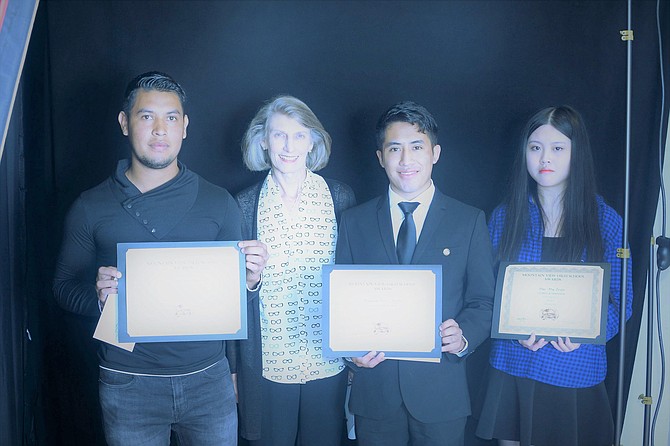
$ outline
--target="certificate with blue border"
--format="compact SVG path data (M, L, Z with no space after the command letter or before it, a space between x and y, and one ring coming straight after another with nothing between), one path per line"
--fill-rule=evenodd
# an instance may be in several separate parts
M122 274L118 284L118 337L120 342L162 342L241 339L247 338L246 274L244 257L235 241L213 241L209 242L175 242L117 243L117 267Z
M572 342L581 343L604 344L606 340L606 331L611 264L605 263L530 263L501 262L498 273L491 334L492 338L515 339L527 339L534 332L538 339L555 340L559 337L569 337Z
M442 316L442 265L323 265L323 353L325 357L356 357L365 355L370 351L384 352L388 356L399 358L441 358L441 340L438 329Z

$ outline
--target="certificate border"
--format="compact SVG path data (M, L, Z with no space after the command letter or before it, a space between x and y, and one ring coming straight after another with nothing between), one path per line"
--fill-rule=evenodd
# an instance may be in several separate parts
M594 263L589 263L581 262L577 263L567 262L500 262L496 284L491 331L491 337L499 339L527 339L530 335L526 333L521 334L505 333L500 333L502 296L504 285L505 274L508 267L520 265L556 266L591 267L595 266L603 268L603 277L602 292L600 298L600 325L599 334L595 337L574 337L570 336L570 340L575 343L596 344L605 344L606 340L609 294L611 274L611 266L608 262ZM549 341L556 341L558 336L536 333L536 338L543 338Z
M118 342L169 342L245 339L248 337L247 329L246 271L244 254L242 254L237 241L209 241L203 242L194 241L190 242L150 242L128 243L117 243L117 269L123 273L118 283ZM221 333L189 335L143 336L131 336L128 332L126 291L126 254L130 249L179 248L207 248L210 247L231 247L238 251L239 265L241 324L240 329L234 333Z
M441 358L441 339L438 328L442 321L442 265L399 265L395 264L363 265L332 264L322 266L323 292L322 296L323 302L323 331L322 336L323 356L328 358L343 357L359 357L365 355L369 351L355 351L333 350L330 346L330 276L332 272L339 270L355 270L359 271L372 270L398 270L411 271L420 270L433 272L436 281L435 286L436 295L435 304L435 339L434 348L427 352L384 351L385 355L400 358Z

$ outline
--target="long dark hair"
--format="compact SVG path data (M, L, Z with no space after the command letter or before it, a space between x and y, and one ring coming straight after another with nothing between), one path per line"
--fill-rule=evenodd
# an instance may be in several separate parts
M529 137L535 130L543 125L551 125L571 140L570 172L562 199L563 212L560 227L560 234L566 241L558 253L559 261L579 262L586 250L587 261L601 261L603 253L603 247L599 225L594 168L591 149L587 132L581 115L570 106L559 106L542 109L530 118L524 129L514 162L509 193L505 201L506 206L505 225L498 251L499 260L516 260L530 223L528 205L530 196L542 213L541 223L544 227L544 211L538 197L537 184L528 172L526 162L527 145Z

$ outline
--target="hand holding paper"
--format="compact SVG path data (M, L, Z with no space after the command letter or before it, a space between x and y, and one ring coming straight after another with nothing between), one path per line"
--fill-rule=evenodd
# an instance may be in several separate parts
M103 308L109 295L118 294L118 280L123 275L113 266L103 266L98 269L96 280L96 290L98 298L100 304L100 308Z
M458 353L464 349L465 345L463 338L463 333L457 322L451 318L441 323L439 327L440 337L441 335L442 347L440 351L454 354Z
M352 358L352 361L356 366L364 368L373 368L385 359L385 353L381 352L372 351L361 357L356 357Z
M564 352L570 352L575 350L581 346L581 343L572 343L569 337L565 337L565 342L562 337L557 337L557 340L549 342L542 338L537 339L534 331L527 340L519 340L518 342L523 346L532 351L537 351L545 346L550 343L555 349Z
M549 343L544 338L536 339L536 334L533 332L527 340L522 340L524 339L518 341L521 345L528 349L532 351L537 351Z
M267 262L269 256L265 244L257 240L248 240L244 241L240 241L238 245L245 256L246 276L246 284L249 289L254 289L260 282L262 272Z
M572 343L569 337L565 337L565 342L562 337L558 337L556 341L551 341L552 346L557 350L564 352L570 352L575 350L580 347L581 343Z

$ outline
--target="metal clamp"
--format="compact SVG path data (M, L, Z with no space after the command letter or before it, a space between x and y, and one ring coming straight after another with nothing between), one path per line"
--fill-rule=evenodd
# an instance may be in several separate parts
M634 35L633 30L621 30L620 32L622 41L634 40Z
M647 405L651 405L652 403L652 397L650 396L645 396L644 394L640 394L638 397L642 404Z

